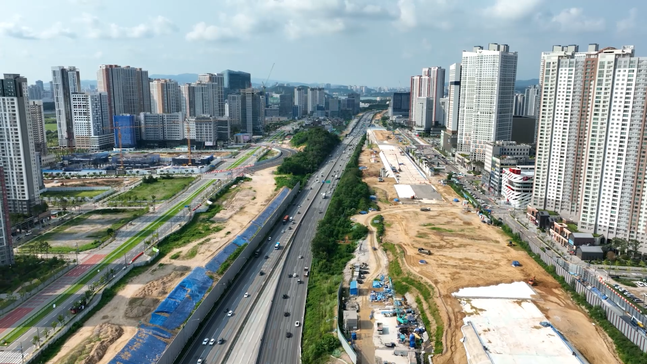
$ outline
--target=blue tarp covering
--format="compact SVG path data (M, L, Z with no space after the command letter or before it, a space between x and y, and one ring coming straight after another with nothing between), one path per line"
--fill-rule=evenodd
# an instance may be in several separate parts
M177 327L187 318L197 302L201 300L206 292L213 282L211 278L206 275L206 270L201 267L197 267L170 292L166 299L163 300L153 313L149 322L154 325L160 326L173 329Z
M230 243L210 261L205 265L206 269L212 272L216 272L229 256L236 250L238 246L234 243Z
M249 242L240 236L238 236L231 242L234 244L238 246L241 246Z
M109 363L112 364L130 364L153 363L157 362L163 352L166 348L167 344L156 336L149 330L143 329L139 329L137 333L126 345Z

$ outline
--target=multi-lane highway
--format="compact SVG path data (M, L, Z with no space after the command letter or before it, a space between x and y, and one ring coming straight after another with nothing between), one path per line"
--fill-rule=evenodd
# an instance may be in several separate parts
M258 258L252 258L243 268L229 290L223 297L202 326L194 341L179 362L184 363L196 363L201 359L203 363L254 362L259 351L258 340L250 342L246 338L262 336L260 331L265 327L264 339L273 332L280 333L280 337L274 338L261 348L266 358L272 350L281 350L280 346L286 347L286 355L290 360L271 360L272 363L299 362L299 348L307 285L304 268L311 263L310 242L316 230L317 222L323 217L336 182L332 175L338 176L343 170L357 142L371 119L368 115L358 122L353 134L348 136L307 184L286 213L294 218L294 224L284 225L279 222L270 234L273 238L261 247L261 253ZM277 240L283 246L282 250L274 250L273 245ZM214 345L204 344L204 339L215 339ZM232 316L226 315L229 310L234 311ZM263 312L270 313L269 319ZM323 198L324 191L328 197ZM297 320L301 325L295 326ZM290 246L284 247L290 241Z
M266 326L257 363L262 364L282 363L283 364L300 363L300 351L303 318L305 313L306 291L306 284L299 285L287 275L290 268L294 269L299 276L303 276L305 266L310 266L311 258L311 242L316 232L317 223L323 216L328 206L329 199L321 200L321 193L319 193L310 212L304 219L301 227L296 236L286 261L284 272L280 277ZM344 169L355 148L365 131L372 117L372 113L363 116L332 157L332 162L324 168L324 173L328 174L327 179L332 179L332 175L339 175ZM303 263L297 258L301 255L305 257ZM282 299L282 295L287 293L288 299ZM289 312L290 316L285 318L285 312ZM298 319L300 327L294 326ZM287 337L288 333L292 334L291 338ZM329 196L332 191L326 191Z

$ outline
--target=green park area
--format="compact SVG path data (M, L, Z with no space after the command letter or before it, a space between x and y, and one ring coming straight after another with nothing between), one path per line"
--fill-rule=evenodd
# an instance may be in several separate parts
M157 178L150 176L144 178L141 184L140 184L131 190L113 197L110 201L126 203L131 202L138 204L141 202L150 200L151 202L165 200L172 198L192 183L195 178L191 177L168 177L164 176Z

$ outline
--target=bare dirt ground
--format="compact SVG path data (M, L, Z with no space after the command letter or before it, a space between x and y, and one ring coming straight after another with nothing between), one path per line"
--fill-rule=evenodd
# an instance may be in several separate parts
M406 261L403 267L434 286L435 301L440 310L445 328L444 353L434 357L434 363L447 364L463 364L468 361L461 341L462 335L460 331L465 316L459 303L451 294L461 288L483 286L527 280L532 277L536 277L538 284L535 289L539 295L534 302L556 328L560 330L592 364L620 363L611 340L601 328L592 325L585 312L574 303L553 278L520 248L506 246L508 239L499 228L482 224L475 213L467 213L459 204L450 202L456 195L450 187L442 186L436 181L443 176L432 178L432 183L443 196L444 201L431 206L431 212L420 212L419 206L395 205L388 203L379 203L382 211L356 216L355 220L368 226L373 216L380 214L384 216L386 231L383 241L394 243L404 248ZM382 190L389 198L388 182L378 182L372 174L373 165L365 161L361 164L368 166L365 180L379 195ZM430 256L418 254L417 247L428 248L434 253ZM370 227L369 242L375 246L374 230ZM515 268L510 265L514 259L522 264L522 268ZM418 263L423 258L429 264L423 265ZM382 163L375 163L378 172ZM368 154L363 152L361 158L368 158Z
M124 331L120 326L108 323L104 323L95 327L87 338L80 343L66 355L60 358L59 364L86 364L95 363L101 360L105 354L107 347L117 340L122 336Z
M53 187L108 187L117 188L131 185L139 181L139 178L93 178L91 179L66 179L46 180L44 183L46 188Z
M385 204L385 206L390 206L394 198L397 198L397 193L394 187L395 181L393 178L386 177L383 182L378 182L378 178L380 174L380 170L383 166L379 156L379 150L376 145L374 148L375 154L372 150L364 149L360 155L359 161L359 165L367 167L367 169L363 171L364 181L372 187L380 204Z
M272 173L275 167L257 172L250 176L252 180L243 184L223 202L225 209L216 215L216 220L227 216L225 229L173 251L145 272L133 278L101 311L90 318L66 343L59 354L47 363L55 364L77 346L89 338L97 326L107 322L123 328L123 334L113 343L106 347L105 355L97 361L86 362L82 364L106 364L119 352L135 333L139 321L147 321L151 313L163 298L195 267L202 266L239 233L267 204L276 193ZM193 258L183 259L187 252L195 247L199 251ZM168 258L175 252L182 252L180 259L172 260Z
M107 229L113 224L117 222L121 219L129 216L131 214L126 212L127 213L107 214L93 214L87 217L87 218L77 225L73 225L62 231L53 234L46 240L54 247L60 246L69 247L73 247L77 244L80 246L90 243L97 239L101 231L105 231Z

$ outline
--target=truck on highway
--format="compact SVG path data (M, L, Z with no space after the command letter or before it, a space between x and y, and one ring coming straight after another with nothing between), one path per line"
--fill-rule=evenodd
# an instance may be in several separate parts
M285 215L283 219L283 224L286 224L289 220L290 219L289 215Z
M280 248L280 242L276 242L274 249L277 250L281 249Z

